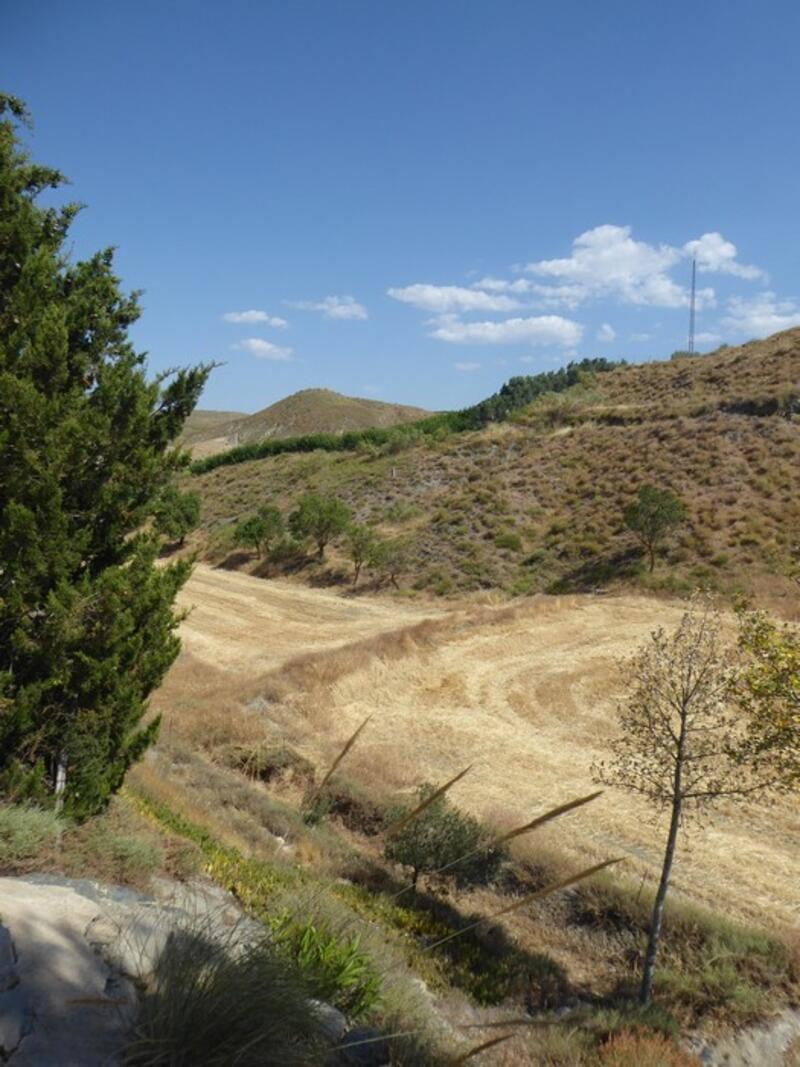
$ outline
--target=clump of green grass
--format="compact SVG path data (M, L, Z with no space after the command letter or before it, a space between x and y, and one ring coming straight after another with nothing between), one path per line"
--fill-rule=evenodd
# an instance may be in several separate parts
M122 1062L130 1067L222 1067L234 1063L242 1067L306 1067L323 1061L321 1026L306 986L297 973L266 938L254 944L241 944L234 929L226 934L206 921L172 930L143 993L132 1039L122 1054Z
M63 831L65 824L52 810L46 810L32 806L19 806L11 804L1 804L0 809L0 870L12 870L41 854L43 850L52 845Z

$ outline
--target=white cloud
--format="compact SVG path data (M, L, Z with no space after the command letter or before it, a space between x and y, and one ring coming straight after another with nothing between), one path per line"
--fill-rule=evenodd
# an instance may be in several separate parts
M682 248L687 256L696 258L699 272L713 272L731 275L747 280L767 279L765 272L755 266L738 263L736 259L737 253L736 245L726 240L719 232L704 233L700 238L687 242Z
M488 292L498 292L529 293L535 288L535 284L527 279L516 279L511 281L490 276L488 276L472 284L472 289L484 290Z
M560 316L548 315L546 316L466 323L451 319L442 323L431 333L432 337L455 343L500 344L528 343L534 345L554 344L569 346L577 344L582 336L582 326L578 323Z
M696 334L695 339L696 343L701 344L718 344L722 339L721 335L713 332L703 331Z
M286 347L280 347L261 338L248 338L232 346L233 348L248 351L253 355L259 358L275 361L290 361L293 349Z
M460 372L473 372L481 368L481 364L478 362L462 361L457 361L453 363L453 367Z
M596 331L596 338L599 342L608 343L614 341L616 337L616 332L610 324L605 323Z
M652 334L645 332L640 332L638 333L634 333L630 335L630 340L634 342L645 342L651 340Z
M522 268L525 272L556 279L558 284L543 287L539 293L554 304L559 301L568 307L595 297L610 296L628 304L676 308L687 306L689 299L688 290L671 279L667 272L683 258L681 250L665 244L656 246L632 239L630 227L605 224L585 232L574 239L571 257L531 262ZM714 306L714 290L707 288L697 292L697 307Z
M303 310L319 311L323 313L324 317L337 320L368 320L368 313L366 308L351 296L342 296L330 295L319 301L299 301L289 302L290 306Z
M519 306L517 301L506 296L480 291L475 288L467 288L456 286L443 286L421 283L417 283L404 287L394 287L387 290L388 295L397 300L425 310L441 314L454 311L500 311L513 310Z
M229 312L223 314L222 319L227 322L237 324L251 324L262 323L275 328L285 328L289 325L285 319L275 316L271 316L263 310L250 309L245 311Z
M763 291L752 298L732 297L727 302L728 311L721 321L722 326L737 335L748 337L762 337L800 324L800 307L792 300L778 300L775 293L770 291Z

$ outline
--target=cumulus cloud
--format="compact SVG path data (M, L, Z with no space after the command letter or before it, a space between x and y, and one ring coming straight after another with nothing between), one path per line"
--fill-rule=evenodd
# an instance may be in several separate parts
M686 306L689 300L688 290L671 279L667 272L683 258L681 250L665 244L651 245L631 237L631 227L606 224L580 234L573 242L571 257L531 262L522 268L525 272L556 279L556 284L546 287L542 294L571 305L596 297L610 296L628 304L674 308ZM709 288L698 291L698 307L714 305L714 290Z
M704 272L713 272L731 275L747 280L766 279L766 274L759 267L738 263L737 258L737 250L735 245L726 239L718 232L708 232L697 239L688 242L682 247L685 254L696 259L698 270Z
M695 339L696 343L701 344L717 344L722 340L721 335L713 332L703 331L696 334Z
M547 315L527 318L513 318L499 321L463 322L452 318L439 324L430 335L441 340L457 343L476 344L504 344L525 343L533 345L555 344L565 346L573 346L580 341L583 327L578 323L560 316Z
M261 338L248 338L237 343L233 348L247 351L258 358L274 361L290 361L293 349L287 347L280 347Z
M440 314L456 311L503 311L516 309L519 305L516 300L507 296L481 291L475 288L466 288L458 286L444 286L422 283L417 283L404 287L392 287L387 290L388 295L392 298L424 310Z
M752 298L732 297L727 301L727 313L721 321L723 327L739 336L756 337L771 334L800 324L800 307L793 300L779 300L773 291L763 291Z
M605 323L596 331L596 338L599 342L608 343L614 341L616 337L616 332L610 324Z
M275 316L271 316L266 312L262 310L250 309L252 310L227 312L223 314L222 319L227 322L237 324L254 324L261 323L276 328L285 328L289 325L285 319Z
M460 372L473 372L478 370L481 366L480 362L460 361L453 362L453 367Z
M366 308L351 296L342 296L330 295L319 301L298 301L290 302L290 306L303 310L317 311L322 313L326 318L338 320L368 320L368 313Z
M484 290L488 292L509 292L521 294L526 294L532 292L536 287L534 283L527 279L520 278L512 280L507 280L488 276L472 284L472 289Z

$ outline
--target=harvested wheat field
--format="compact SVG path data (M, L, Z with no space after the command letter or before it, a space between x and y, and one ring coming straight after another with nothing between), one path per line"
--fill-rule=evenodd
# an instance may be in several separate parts
M622 688L616 665L658 626L673 627L682 613L678 603L640 597L540 597L510 605L461 607L446 614L432 606L400 604L390 598L359 599L199 566L182 595L183 606L196 605L182 627L184 647L156 701L167 714L200 716L247 707L267 732L282 735L318 762L324 762L367 715L374 716L348 760L348 773L371 788L408 788L425 780L441 781L472 763L472 771L453 789L453 801L481 816L508 824L525 821L544 808L592 791L591 764L604 756L615 729L614 707ZM800 916L800 815L796 803L782 801L772 806L722 804L703 827L687 838L675 868L675 888L691 898L743 919L796 925ZM625 855L628 877L656 876L664 827L653 824L649 809L636 799L609 789L598 801L562 822L552 842L584 862Z

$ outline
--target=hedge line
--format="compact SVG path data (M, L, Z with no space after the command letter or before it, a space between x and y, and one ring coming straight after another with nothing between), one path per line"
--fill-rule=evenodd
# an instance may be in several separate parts
M201 474L219 467L286 453L298 453L318 451L352 451L363 445L382 446L394 443L399 447L427 437L434 437L480 429L492 422L502 421L544 393L561 392L578 383L584 375L609 371L624 364L599 358L570 362L566 367L532 376L520 376L512 378L490 397L471 407L457 411L439 413L415 422L387 428L374 428L337 434L321 433L271 439L237 446L231 449L194 462L190 467L192 473Z

